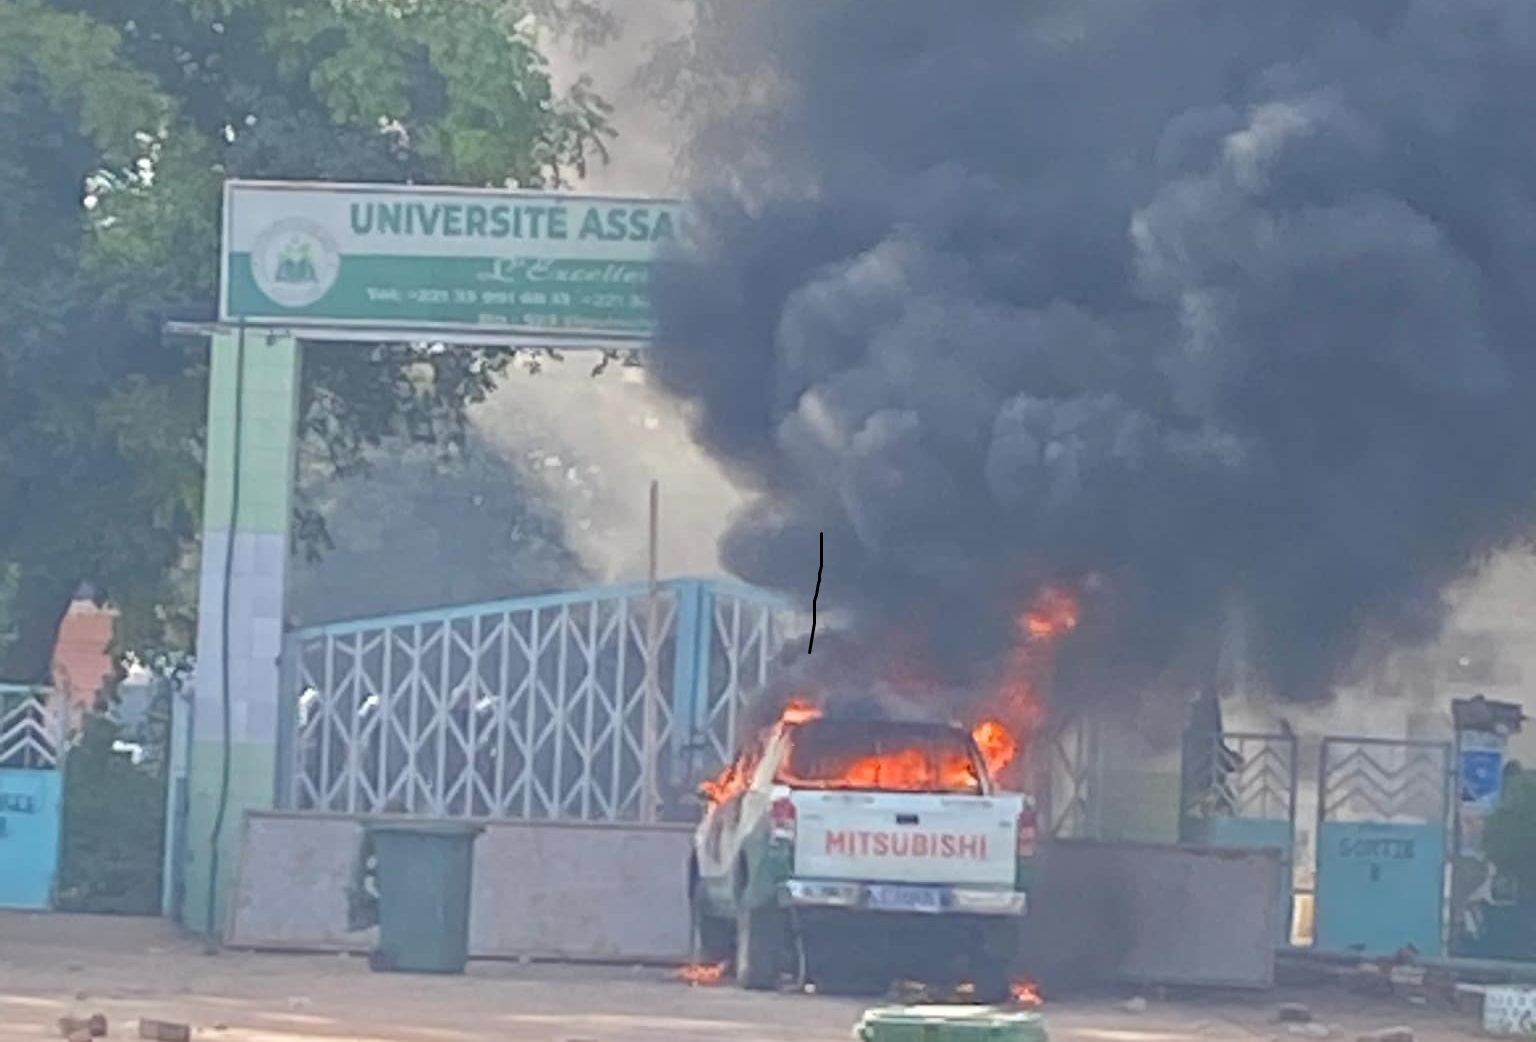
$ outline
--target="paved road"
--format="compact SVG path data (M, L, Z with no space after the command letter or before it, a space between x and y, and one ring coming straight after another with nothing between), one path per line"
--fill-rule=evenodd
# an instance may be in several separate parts
M850 1028L868 1002L819 996L746 994L727 987L690 989L660 970L476 964L464 978L440 979L372 974L360 958L232 953L212 957L156 921L0 913L0 1042L47 1038L61 1016L103 1012L112 1024L112 1039L135 1037L134 1021L143 1017L193 1024L198 1042L301 1042L318 1039L388 1042L748 1042L848 1042ZM1116 1001L1051 1003L1046 1010L1054 1042L1172 1042L1195 1039L1217 1042L1292 1037L1270 1021L1278 995L1242 1001L1153 1002L1142 1012L1125 1012ZM1407 1023L1417 1027L1419 1042L1476 1038L1472 1020L1397 1004L1366 1006L1348 995L1305 995L1338 1039L1351 1040L1364 1031Z

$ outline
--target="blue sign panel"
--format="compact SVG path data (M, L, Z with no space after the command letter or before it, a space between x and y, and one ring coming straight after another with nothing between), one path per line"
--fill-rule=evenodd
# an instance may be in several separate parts
M0 908L39 910L50 908L54 888L60 846L62 774L54 769L0 769Z
M1319 829L1316 906L1316 946L1329 951L1351 950L1367 955L1391 955L1410 945L1425 956L1438 956L1442 948L1442 912L1445 864L1445 829L1437 824L1406 824L1323 822Z
M1497 804L1502 785L1503 755L1499 750L1479 749L1463 749L1460 754L1459 777L1459 799L1462 804L1490 809Z

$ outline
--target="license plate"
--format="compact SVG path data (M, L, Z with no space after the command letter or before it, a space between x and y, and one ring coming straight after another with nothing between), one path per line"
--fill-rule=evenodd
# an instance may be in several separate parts
M883 886L870 886L867 892L869 906L877 909L932 912L941 910L943 906L943 890L925 887Z

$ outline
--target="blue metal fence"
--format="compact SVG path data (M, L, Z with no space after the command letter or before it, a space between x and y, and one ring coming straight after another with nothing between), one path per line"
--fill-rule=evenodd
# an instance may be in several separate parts
M283 806L348 813L405 812L438 816L609 821L653 820L678 807L700 777L723 764L734 744L739 708L767 678L770 663L795 619L777 596L739 583L675 579L658 585L611 587L312 627L290 634L285 649L285 746L278 795Z
M60 724L46 691L12 686L0 686L0 907L39 910L50 907L54 893L59 862L62 806L62 746Z

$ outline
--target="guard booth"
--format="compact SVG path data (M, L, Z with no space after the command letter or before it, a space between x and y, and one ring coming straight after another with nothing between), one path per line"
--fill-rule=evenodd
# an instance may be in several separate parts
M60 854L62 798L62 746L60 725L46 690L14 685L0 685L0 909L46 910L52 905Z

